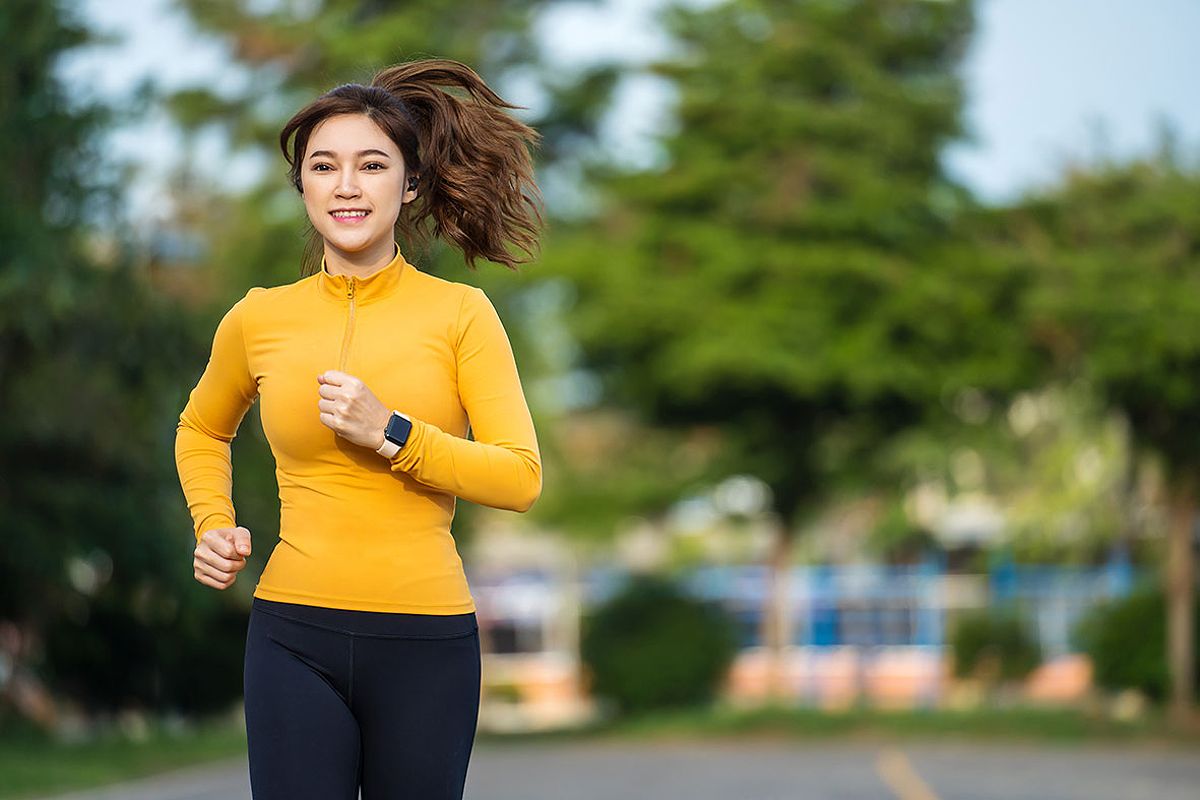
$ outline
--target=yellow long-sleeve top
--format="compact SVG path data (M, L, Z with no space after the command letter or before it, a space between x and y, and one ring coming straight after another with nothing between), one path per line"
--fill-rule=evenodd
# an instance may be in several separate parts
M366 277L334 275L326 269L283 286L251 288L224 316L216 329L210 359L179 418L174 455L197 541L206 530L235 526L230 445L248 408L260 397L262 426L275 460L280 502L280 534L253 594L271 600L348 609L434 614L466 613L476 609L450 529L457 497L503 509L526 511L541 494L542 478L539 448L510 343L496 310L482 289L425 274L406 261L397 244L392 262ZM413 426L406 444L390 459L342 437L320 421L318 374L336 368L361 379L385 406L411 416Z

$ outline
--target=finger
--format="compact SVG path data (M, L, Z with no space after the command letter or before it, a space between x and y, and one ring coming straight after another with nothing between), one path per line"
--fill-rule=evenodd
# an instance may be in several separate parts
M208 549L218 555L229 558L235 557L236 555L232 542L229 541L229 533L230 529L213 529L204 533L202 537L201 546L207 546Z
M318 407L321 411L332 412L337 409L336 401L323 399L318 401Z
M235 578L237 574L229 573L223 573L215 570L206 564L199 562L194 569L194 573L197 580L213 585L217 588L224 588L231 584Z
M219 580L206 576L198 576L196 580L205 585L220 590L224 590L231 586L233 582L232 580Z
M334 399L340 396L342 392L340 387L329 384L324 384L319 386L318 393L320 397L328 399Z
M341 385L347 376L347 374L338 370L326 370L322 375L325 383L336 385Z
M235 552L229 556L223 555L209 548L202 548L197 549L197 557L217 569L223 571L230 571L234 569L240 569L245 563L245 558Z
M208 550L197 552L196 559L199 563L204 564L221 573L230 573L241 569L244 565L245 561L241 559L231 559L223 557Z
M336 419L333 414L325 412L321 412L318 417L322 423L328 427L336 431L338 430L336 423Z
M211 578L205 575L201 575L200 573L195 573L195 579L203 585L218 589L224 589L225 586L215 581Z
M227 582L231 579L233 573L227 573L216 569L201 560L194 562L194 573L198 579L206 577L214 581L222 583Z
M251 551L251 535L249 530L243 526L238 526L234 531L234 545L237 553L244 557L250 555ZM243 561L243 567L245 562Z

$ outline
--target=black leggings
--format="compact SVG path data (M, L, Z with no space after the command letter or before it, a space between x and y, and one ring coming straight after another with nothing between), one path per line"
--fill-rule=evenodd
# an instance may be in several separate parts
M252 795L257 800L357 800L360 787L362 800L461 800L478 718L481 670L478 628L475 613L447 615L358 611L254 599L248 619L244 671L245 714Z

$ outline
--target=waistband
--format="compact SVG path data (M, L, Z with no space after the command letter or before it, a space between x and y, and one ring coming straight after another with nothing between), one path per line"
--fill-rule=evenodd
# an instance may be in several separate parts
M265 613L316 627L362 636L421 638L446 638L469 635L478 629L475 612L448 615L352 610L299 604L253 597L251 611Z

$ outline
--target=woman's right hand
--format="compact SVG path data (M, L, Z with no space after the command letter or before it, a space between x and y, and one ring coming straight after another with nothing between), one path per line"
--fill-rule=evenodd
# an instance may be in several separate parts
M235 580L237 575L247 564L246 558L251 554L251 534L245 527L238 526L234 528L212 529L204 532L199 539L194 555L194 574L196 579L203 584L222 590L229 587Z

